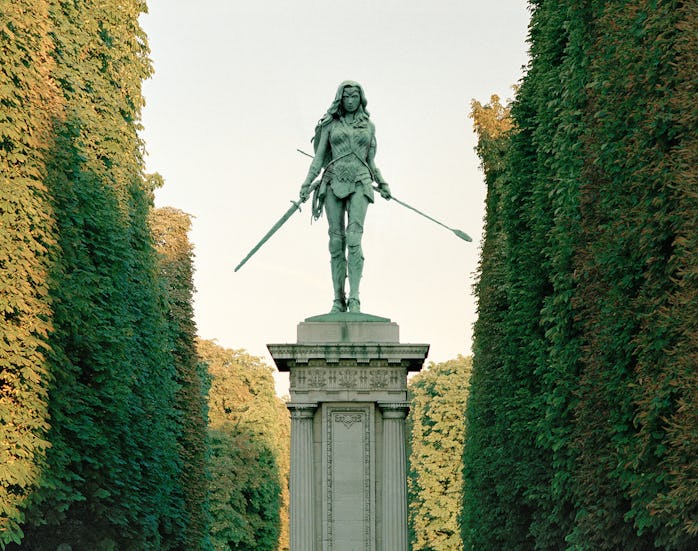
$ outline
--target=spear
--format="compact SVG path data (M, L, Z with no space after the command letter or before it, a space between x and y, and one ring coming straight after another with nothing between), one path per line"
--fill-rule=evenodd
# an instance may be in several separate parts
M472 238L464 232L458 229L452 228L410 205L398 199L393 195L391 193L391 199L404 207L409 209L452 232L458 237L467 242L472 242ZM313 156L297 148L298 152L311 158L313 158ZM373 190L379 191L379 187L373 186Z
M472 238L464 232L458 229L450 227L413 207L408 204L403 202L395 197L396 196L391 195L391 199L395 201L399 204L411 210L433 222L453 232L456 236L462 239L467 242L472 242ZM375 190L379 191L378 187L374 186Z

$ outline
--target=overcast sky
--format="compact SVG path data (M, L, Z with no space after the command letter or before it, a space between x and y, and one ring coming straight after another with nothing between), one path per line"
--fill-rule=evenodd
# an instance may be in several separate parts
M195 246L195 311L199 335L229 348L243 349L272 363L265 344L295 342L297 322L329 311L332 300L326 219L311 224L309 207L298 213L237 273L232 270L295 200L311 161L295 150L313 151L310 142L316 122L326 112L341 80L357 80L364 87L378 142L376 163L397 198L474 237L471 244L395 203L378 198L369 208L364 233L365 268L361 291L362 311L390 318L399 324L401 343L430 343L429 361L441 362L470 352L476 305L472 290L480 249L485 188L474 147L476 140L468 114L472 98L486 103L492 93L509 99L526 63L527 4L518 0L292 0L151 0L141 22L148 36L155 73L143 86L147 104L143 116L147 171L161 173L167 184L157 192L156 205L176 207L194 216L190 237ZM277 388L285 394L288 382L278 375Z

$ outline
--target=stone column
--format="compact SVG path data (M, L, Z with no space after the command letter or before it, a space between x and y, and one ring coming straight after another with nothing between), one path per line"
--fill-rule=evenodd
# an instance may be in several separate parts
M406 466L405 418L409 409L409 402L379 402L383 420L382 505L382 550L387 551L408 551L408 545Z
M290 551L315 551L316 547L315 508L315 484L313 446L313 421L317 403L288 403L287 406L291 414L291 461L290 484Z

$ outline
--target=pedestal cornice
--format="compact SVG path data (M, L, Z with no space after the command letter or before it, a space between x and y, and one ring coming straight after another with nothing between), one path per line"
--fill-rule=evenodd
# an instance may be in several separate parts
M369 365L404 367L410 372L419 371L422 367L429 350L429 344L377 343L324 343L320 344L268 344L267 346L279 370L286 373L293 367L313 366L314 363L331 366L349 362L359 365Z

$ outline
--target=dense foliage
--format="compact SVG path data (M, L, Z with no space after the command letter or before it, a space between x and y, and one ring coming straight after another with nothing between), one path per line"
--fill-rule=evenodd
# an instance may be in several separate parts
M410 449L408 476L409 516L411 548L417 551L456 551L462 549L461 535L459 525L463 494L463 475L462 453L464 438L464 414L471 368L471 359L460 356L453 360L438 364L433 364L410 380L410 412L408 423Z
M696 175L698 156L698 80L698 7L694 2L553 2L533 1L529 36L531 61L509 113L495 100L485 107L475 102L473 112L488 189L485 236L478 283L479 317L475 330L472 387L467 412L463 536L468 549L693 549L698 547L698 263L698 201Z
M145 176L138 130L142 104L141 83L151 72L146 40L137 21L146 4L139 0L108 2L61 0L20 0L1 3L0 18L0 340L0 548L109 550L178 549L287 549L287 526L288 412L275 395L270 369L253 357L200 343L207 364L198 359L192 308L192 249L188 239L189 217L176 209L153 210L153 190L163 183L159 175ZM208 384L212 384L210 427L207 423Z
M288 549L288 484L290 453L290 419L285 405L275 394L271 368L260 360L241 351L224 349L211 341L198 340L199 356L207 363L211 382L209 397L209 435L210 449L209 466L210 476L211 539L216 550L267 551Z
M54 549L63 542L77 549L182 549L201 533L201 517L185 494L194 486L183 469L201 462L182 449L194 441L191 422L202 424L201 385L192 372L193 335L182 303L190 299L191 289L171 293L181 283L161 274L148 220L152 204L151 182L143 177L142 145L138 137L142 80L151 73L146 41L137 21L145 3L135 0L117 2L21 0L2 3L0 30L2 37L0 104L0 368L0 547L14 541L29 549Z
M53 119L60 109L59 91L49 76L54 71L54 61L50 54L52 43L49 35L48 4L46 0L3 2L0 24L1 55L0 60L0 209L0 543L20 539L25 507L46 468L47 432L49 427L48 394L51 378L47 354L52 311L49 295L49 271L51 267L51 252L56 240L55 218L45 180L47 175L47 158L52 145Z
M208 478L206 466L207 450L207 404L209 380L205 364L199 360L196 345L196 331L193 308L193 251L188 235L191 225L190 216L176 209L167 207L154 210L151 216L151 225L159 258L160 274L166 287L169 348L175 362L178 387L176 407L178 411L181 428L179 435L179 452L182 460L180 479L187 519L184 547L188 549L210 549L211 545L208 535L209 522L208 511ZM156 174L147 178L152 186L161 185L161 180Z

